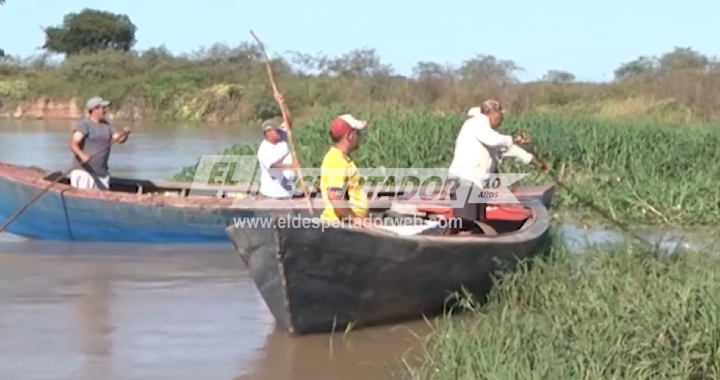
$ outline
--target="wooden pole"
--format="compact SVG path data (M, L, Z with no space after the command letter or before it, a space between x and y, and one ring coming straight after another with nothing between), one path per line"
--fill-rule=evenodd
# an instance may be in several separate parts
M545 173L560 187L563 188L573 195L583 204L601 216L621 231L619 232L628 234L633 238L651 247L655 247L650 242L636 234L631 232L631 228L625 223L616 219L610 212L599 206L593 201L585 197L581 196L563 181L561 179L549 166L546 160L537 155L535 151L530 150L534 157L548 169Z
M13 222L25 211L53 187L57 183L63 178L70 174L74 170L78 168L82 164L77 164L75 165L53 181L35 197L29 202L17 211L0 226L0 233L6 230L9 225ZM113 139L108 145L103 148L92 154L89 158L92 158L102 152L111 147L117 140Z
M278 95L282 95L279 90L275 82L270 60L267 54L263 43L252 30L250 32L252 36L258 44L260 50L264 57L267 72L275 97L281 111L288 138L288 143L293 161L297 163L301 166L296 153L292 137L292 126L289 111L284 101L279 100ZM312 215L313 211L312 202L309 195L308 189L304 182L300 167L295 169L299 178L299 183L304 195L308 202L309 211Z

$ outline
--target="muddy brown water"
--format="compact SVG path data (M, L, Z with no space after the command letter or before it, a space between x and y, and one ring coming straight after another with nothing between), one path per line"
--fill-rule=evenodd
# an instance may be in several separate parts
M399 358L417 343L414 333L423 333L428 327L422 322L360 330L344 336L340 334L292 338L274 330L274 321L231 245L205 246L174 246L48 242L30 241L8 234L0 234L0 379L89 379L96 380L155 379L342 380L391 378L399 369ZM199 155L220 152L232 141L261 139L255 128L171 129L134 127L135 131L127 145L114 147L110 163L112 174L157 179L168 179L183 166L193 164ZM66 171L70 159L67 151L70 123L0 123L0 160Z
M358 331L345 336L341 334L291 338L274 330L273 320L238 257L225 245L208 247L78 243L5 242L0 247L0 379L248 379L267 380L284 379L313 380L390 378L400 368L397 358L417 342L409 328L421 334L426 327L423 322Z
M214 246L186 246L68 243L30 241L8 234L0 234L0 380L55 379L129 380L156 379L348 380L389 379L401 369L399 358L417 347L416 334L424 335L429 329L423 321L361 330L344 336L340 334L292 338L275 331L273 320L242 263L229 244ZM110 166L113 174L154 179L168 179L183 166L193 164L199 155L217 153L234 141L259 141L260 134L255 127L162 129L137 126L128 144L113 148ZM68 140L71 123L35 123L0 122L0 160L64 171L69 165ZM614 239L614 235L603 230L588 231L572 226L563 226L566 237L574 246ZM670 238L669 245L680 244Z

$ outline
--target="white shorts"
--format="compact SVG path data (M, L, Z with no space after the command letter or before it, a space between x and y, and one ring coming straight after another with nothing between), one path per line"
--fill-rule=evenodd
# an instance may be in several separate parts
M70 182L71 186L82 189L94 189L109 190L110 186L109 184L110 180L109 175L103 176L99 176L93 175L84 170L77 169L70 172Z

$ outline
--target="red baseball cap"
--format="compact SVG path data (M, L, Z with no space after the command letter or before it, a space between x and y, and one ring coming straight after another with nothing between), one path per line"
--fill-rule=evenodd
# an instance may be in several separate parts
M331 125L331 135L335 137L339 137L354 130L360 130L364 129L367 125L367 121L359 120L353 116L349 114L344 114L334 119Z

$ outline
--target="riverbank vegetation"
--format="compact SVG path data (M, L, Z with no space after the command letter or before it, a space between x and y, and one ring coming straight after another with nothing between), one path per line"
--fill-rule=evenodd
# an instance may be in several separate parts
M587 201L610 211L616 219L636 224L675 226L714 225L720 217L720 191L716 177L720 169L720 129L664 123L602 120L586 117L529 115L508 117L503 127L504 132L527 131L532 139L532 150L549 162L555 173L573 192L559 188L555 198L557 207L575 210L580 217L592 215L592 210L586 208ZM389 110L381 113L366 112L358 114L372 119L370 127L364 132L362 145L354 157L360 166L370 168L447 168L451 162L457 134L465 115L457 113L439 114L433 111L403 111ZM297 126L293 135L300 163L307 168L318 168L330 142L328 128L331 118L345 110L335 109L324 115ZM531 173L521 184L542 184L551 182L550 178L511 160L505 160L501 171L511 173ZM222 152L231 155L255 155L258 144L238 144ZM191 182L197 166L184 168L174 179Z
M446 111L463 111L485 98L499 98L514 115L529 113L554 113L613 118L651 118L677 122L708 122L720 119L720 111L714 106L720 102L720 65L714 60L690 48L678 48L659 57L642 57L618 66L613 82L595 83L578 81L572 73L554 69L532 82L519 82L522 63L488 54L477 55L453 66L432 62L418 62L411 75L401 75L373 49L356 49L337 57L292 53L274 57L272 64L289 106L296 116L314 116L334 106L409 109L418 107ZM136 28L128 16L93 10L66 15L61 25L44 28L46 54L26 59L12 56L10 51L0 59L0 100L6 113L22 105L75 100L79 105L87 97L99 94L114 101L117 118L163 121L242 122L268 118L279 114L266 77L261 56L255 44L243 43L233 46L218 44L187 54L174 55L162 46L142 51L134 50ZM57 53L66 56L62 61L52 59Z
M442 317L433 323L433 332L423 339L425 349L419 358L407 358L407 378L414 380L477 379L648 379L720 379L720 282L717 277L720 266L716 256L698 252L671 256L623 244L612 248L590 248L581 257L559 247L550 258L534 260L532 270L525 269L504 276L485 305L467 301L463 307L470 313L461 318Z

